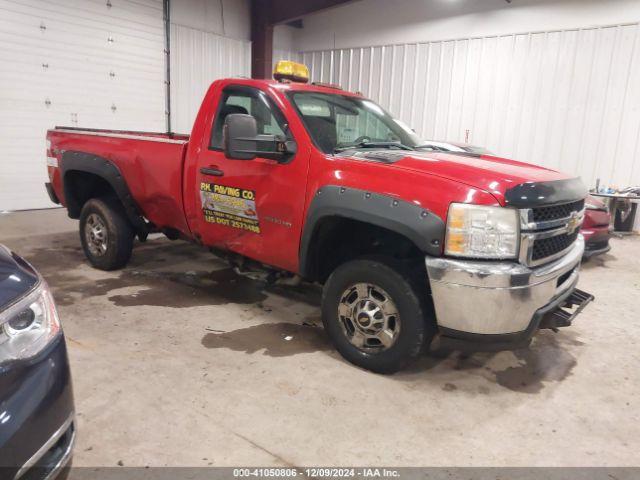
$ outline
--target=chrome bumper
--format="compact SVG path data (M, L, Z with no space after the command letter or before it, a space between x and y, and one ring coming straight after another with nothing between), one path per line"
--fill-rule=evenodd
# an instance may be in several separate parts
M584 250L584 239L580 234L571 249L562 257L550 263L533 268L514 262L487 262L456 260L443 258L426 257L426 265L433 297L438 326L447 329L467 333L491 335L516 333L527 330L536 312L576 286L579 274L579 266ZM559 278L568 273L565 277L559 283Z
M13 480L18 480L31 469L38 469L38 477L42 480L54 480L61 470L69 464L72 456L76 438L75 423L75 414L72 414L64 423L47 441L19 470ZM69 435L60 454L52 459L52 463L45 465L40 465L40 462L45 456L58 442L64 435Z

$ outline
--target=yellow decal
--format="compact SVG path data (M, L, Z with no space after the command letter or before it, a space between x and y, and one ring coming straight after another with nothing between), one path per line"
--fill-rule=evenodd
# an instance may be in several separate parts
M248 231L255 233L261 233L258 216L255 203L255 192L251 190L246 190L240 188L202 182L200 188L201 203L205 221L207 222Z

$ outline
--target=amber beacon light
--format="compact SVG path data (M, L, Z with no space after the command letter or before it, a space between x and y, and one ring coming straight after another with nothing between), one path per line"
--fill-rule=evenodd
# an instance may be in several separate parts
M304 83L308 83L309 79L309 71L306 65L291 61L281 60L275 66L273 75L275 80L280 81L286 80Z

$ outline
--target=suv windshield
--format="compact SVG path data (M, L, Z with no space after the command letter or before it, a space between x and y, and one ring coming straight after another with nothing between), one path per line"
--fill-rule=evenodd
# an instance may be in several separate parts
M350 148L390 148L413 149L421 144L419 137L407 126L400 121L393 118L378 105L369 100L351 96L311 92L292 92L288 95L301 116L308 131L317 147L325 153L333 153Z

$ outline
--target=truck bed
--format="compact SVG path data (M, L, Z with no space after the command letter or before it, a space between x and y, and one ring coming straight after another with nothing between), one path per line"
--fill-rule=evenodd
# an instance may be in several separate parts
M68 163L65 167L65 156L70 152L78 152L90 155L90 159L109 161L117 167L135 202L146 218L159 228L171 228L179 230L188 235L189 229L185 218L182 192L183 170L184 159L190 135L135 131L78 128L57 126L46 134L51 146L49 154L57 158L58 167L49 164L49 172L54 191L63 204L67 206L64 196L63 176L68 170ZM90 162L95 160L84 160Z
M117 138L127 138L138 137L137 139L153 141L164 141L172 143L183 143L188 141L190 136L186 134L184 134L137 131L102 129L94 129L73 127L55 126L53 130L87 135L102 136L107 136Z

